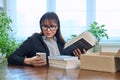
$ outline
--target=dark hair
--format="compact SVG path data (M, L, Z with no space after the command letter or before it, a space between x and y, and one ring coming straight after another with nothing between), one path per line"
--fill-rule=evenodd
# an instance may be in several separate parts
M41 17L40 21L39 25L40 23L41 34L43 35L42 27L42 23L46 20L55 20L57 24L58 28L57 32L56 32L55 36L59 41L60 39L60 42L64 44L65 42L61 34L60 27L60 23L59 18L56 13L52 12L47 12Z

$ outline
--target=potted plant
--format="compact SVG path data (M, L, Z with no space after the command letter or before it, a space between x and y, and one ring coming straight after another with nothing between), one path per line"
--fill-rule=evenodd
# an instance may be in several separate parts
M8 58L11 53L17 48L19 47L20 43L16 43L18 42L14 39L16 38L12 38L14 37L10 35L12 32L12 27L11 29L10 25L12 22L12 21L8 15L7 17L7 15L3 9L4 8L0 8L0 54L2 54L2 59L4 56L4 59Z
M105 29L105 25L99 25L96 21L90 24L90 29L87 30L90 31L97 39L98 40L95 47L93 49L94 53L95 52L101 51L101 46L99 44L100 40L104 37L108 39L109 38L107 33L105 32L108 30Z

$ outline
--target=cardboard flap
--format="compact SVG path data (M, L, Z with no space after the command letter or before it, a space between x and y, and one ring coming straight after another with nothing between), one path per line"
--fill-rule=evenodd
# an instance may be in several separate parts
M115 57L119 57L120 59L120 49L119 49L115 56Z

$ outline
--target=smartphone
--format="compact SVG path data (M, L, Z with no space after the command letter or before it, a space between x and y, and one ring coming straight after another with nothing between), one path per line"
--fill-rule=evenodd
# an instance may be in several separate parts
M36 54L37 57L42 57L40 58L46 59L46 53L38 52Z
M38 52L37 52L36 55L38 58L42 59L42 61L45 61L43 62L47 64L46 55L46 53Z

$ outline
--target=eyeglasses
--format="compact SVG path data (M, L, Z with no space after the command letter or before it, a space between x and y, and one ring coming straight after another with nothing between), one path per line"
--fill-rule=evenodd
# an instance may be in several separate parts
M42 29L47 31L48 29L48 28L52 31L56 30L57 27L55 26L42 26Z

